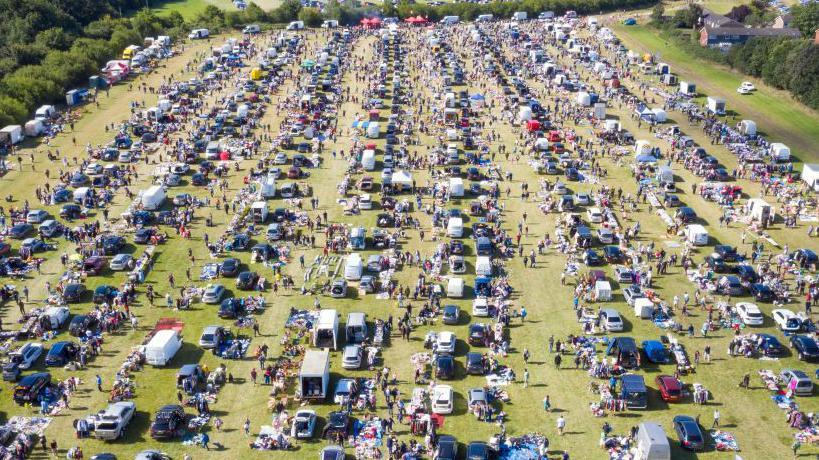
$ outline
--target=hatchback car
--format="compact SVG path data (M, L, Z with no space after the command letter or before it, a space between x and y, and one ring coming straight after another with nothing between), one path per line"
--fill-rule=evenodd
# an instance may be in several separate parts
M437 342L437 352L441 354L455 354L456 338L454 333L447 331L443 331L437 335L436 344Z
M454 378L455 374L455 361L453 357L449 355L441 355L436 358L434 365L435 377L439 379L445 380L449 380Z
M129 254L121 253L112 258L109 264L109 269L113 271L121 271L128 270L131 264L133 257Z
M619 313L614 309L609 308L605 308L601 310L599 315L601 327L610 332L618 332L623 330L624 324L622 319Z
M150 434L151 438L161 440L174 438L180 434L187 428L186 415L182 406L178 405L166 405L159 409L156 413L153 421L150 427Z
M484 375L486 372L486 366L485 368L483 357L481 353L473 352L469 352L466 356L466 361L465 365L467 374L474 375Z
M432 404L432 412L435 414L440 414L444 415L452 413L453 410L454 394L452 387L448 385L436 385L432 390L431 398ZM442 436L439 439L439 447L441 439L448 436ZM454 458L454 454L452 457L447 458Z
M736 306L737 311L744 324L751 326L762 326L764 323L764 316L758 306L752 303L744 302L738 302Z
M202 295L202 301L207 304L215 304L220 303L222 298L225 293L225 287L220 284L211 284L206 287L204 292Z
M673 418L673 423L674 429L680 441L682 447L689 450L699 451L704 449L705 443L702 431L695 419L689 416L680 415Z
M200 347L204 349L212 349L217 348L222 340L225 336L225 332L224 327L217 325L212 325L204 328L198 342Z
M342 368L347 369L356 369L360 368L363 360L363 350L361 346L357 344L352 345L348 345L344 347L342 357Z
M796 353L799 359L803 361L814 361L819 360L819 346L813 337L802 335L792 335L790 338L790 344Z
M655 381L663 401L668 402L680 402L682 398L683 386L679 379L669 375L661 375L656 377Z
M442 320L443 324L454 325L458 323L460 315L460 310L458 306L454 305L447 305L443 307Z
M240 262L234 258L228 258L224 259L220 266L219 273L224 277L233 277L238 275L240 266Z

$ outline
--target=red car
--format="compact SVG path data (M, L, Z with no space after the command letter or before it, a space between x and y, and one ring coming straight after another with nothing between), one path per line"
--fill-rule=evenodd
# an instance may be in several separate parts
M561 135L559 131L553 130L548 132L548 137L549 138L547 138L549 142L559 142L561 139Z
M93 256L86 259L83 263L83 270L88 273L92 275L99 275L104 269L106 265L106 259L102 257L97 256Z
M287 177L291 179L296 179L301 177L301 171L299 167L294 166L289 169L287 173Z
M656 377L655 382L661 395L661 398L666 402L680 402L682 398L682 391L683 389L682 384L679 380L672 376L666 375L661 375Z

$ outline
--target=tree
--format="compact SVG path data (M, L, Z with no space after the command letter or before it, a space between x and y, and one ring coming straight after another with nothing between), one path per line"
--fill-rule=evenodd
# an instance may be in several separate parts
M697 25L702 14L702 8L698 5L692 4L685 8L677 10L673 18L676 27L683 28L692 28Z
M65 50L69 49L75 38L72 34L67 33L64 29L60 27L47 29L37 34L35 38L35 44L36 44L46 49L50 49Z
M731 19L738 22L744 22L745 18L752 14L753 12L749 6L744 4L733 7L730 11L726 16Z
M0 125L4 126L16 123L26 119L28 112L28 110L22 102L9 96L0 95Z
M302 8L301 2L298 0L286 0L270 14L274 17L274 22L289 22L297 19Z
M663 22L663 17L665 13L665 9L663 3L659 3L653 7L651 14L651 20L658 24Z
M316 27L322 24L323 20L323 16L319 10L315 8L302 8L298 15L298 19L304 22L306 26L311 27Z
M814 36L816 30L819 29L819 2L811 2L804 5L796 5L791 10L791 14L793 15L792 26L800 30L804 36L809 38Z

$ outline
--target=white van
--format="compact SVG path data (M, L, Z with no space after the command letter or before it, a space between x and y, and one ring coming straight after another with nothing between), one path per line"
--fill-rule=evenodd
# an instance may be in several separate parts
M244 27L242 33L245 34L255 34L260 32L261 30L259 25L255 24L251 24Z
M209 37L209 30L207 29L193 29L191 33L188 36L189 39L203 39Z
M463 235L463 222L462 218L458 217L450 217L447 224L447 236L454 238L461 238Z
M486 256L477 256L475 264L475 271L477 276L492 276L492 263L490 257Z
M160 185L154 185L143 191L140 202L145 210L153 211L159 209L164 202L166 195L164 187Z
M170 361L182 346L182 338L176 330L160 330L154 335L145 347L145 358L147 363L156 366L164 366Z
M449 278L447 286L447 297L452 298L459 298L463 297L464 291L464 280L461 278Z
M375 168L375 151L371 149L363 150L361 161L362 166L364 170L369 171L373 171Z
M464 183L462 178L458 177L454 177L449 179L449 187L450 197L464 197Z
M301 30L305 28L304 22L302 21L292 21L294 22L290 22L286 28L286 30Z
M336 28L340 25L339 24L337 20L326 20L321 24L321 28Z
M363 261L359 253L352 253L346 257L347 259L344 270L344 278L349 281L355 281L360 280L362 275L363 269Z
M64 306L53 306L45 310L40 317L40 324L52 330L58 329L67 322L70 315L69 308Z
M491 14L481 14L476 18L476 22L488 22L493 20L495 17Z
M445 16L445 17L441 19L440 23L444 25L453 25L458 23L459 21L459 16L451 15L453 16Z
M709 235L706 229L702 225L696 224L688 225L685 229L685 234L686 240L696 246L703 246L708 244Z

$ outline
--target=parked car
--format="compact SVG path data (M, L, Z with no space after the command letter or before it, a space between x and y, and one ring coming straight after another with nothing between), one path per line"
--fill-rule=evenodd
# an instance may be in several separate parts
M769 357L780 357L784 352L784 348L776 337L772 335L762 333L764 334L758 334L758 339L761 339L759 350L764 356Z
M452 387L448 385L435 385L432 390L430 398L432 403L432 412L435 414L440 414L445 415L453 412L454 394ZM449 458L454 458L454 456Z
M609 332L618 332L623 330L624 326L623 320L617 310L610 308L604 308L600 310L599 316L601 327L602 328Z
M460 315L460 310L458 306L454 305L446 305L443 309L442 316L442 320L443 324L449 325L453 325L458 324Z
M251 271L244 271L239 274L236 280L236 288L242 290L250 290L255 288L257 284L259 279L259 275L255 272Z
M346 437L348 433L351 424L350 417L346 412L340 411L333 411L328 414L326 424L322 432L322 437L326 439L335 439L339 433L344 437Z
M771 313L772 318L781 331L788 333L794 333L799 332L802 326L802 320L793 311L786 309L774 309Z
M443 435L438 438L438 444L435 451L437 460L455 460L457 457L457 446L458 446L456 438L450 435Z
M165 405L156 412L154 419L150 427L150 436L154 439L161 440L174 438L181 434L187 427L186 416L184 409L181 405Z
M27 375L20 380L14 387L13 400L19 405L36 403L41 391L51 384L51 374L47 372L41 372Z
M444 380L450 380L454 378L455 374L455 361L453 357L449 355L438 355L434 364L434 369L436 378Z
M238 275L240 266L240 262L234 258L227 258L222 261L219 271L222 277L233 277Z
M89 425L93 427L93 433L95 438L106 440L115 440L121 438L124 434L126 428L131 421L136 412L136 404L131 401L121 401L112 403L104 410L87 418Z
M355 344L351 345L344 346L342 357L342 368L347 369L356 369L360 368L363 360L363 350L361 346L362 345Z
M224 295L226 290L223 284L211 284L206 287L202 295L202 302L208 304L216 304L220 303L222 298Z
M633 306L636 299L645 297L645 295L637 284L633 284L623 288L623 294L627 303L631 306Z
M762 326L764 323L764 316L758 306L752 303L744 302L740 302L736 304L737 312L743 323L749 326Z
M439 333L437 337L437 350L439 354L447 354L451 355L455 353L456 337L454 333L448 331L444 331Z
M22 370L30 369L42 354L44 348L41 343L36 343L30 342L23 345L16 350L8 354L8 360L3 366L2 370L3 374L3 380L8 381L16 381L19 377Z
M699 425L693 417L683 415L679 415L673 418L673 423L674 429L680 441L682 447L689 450L698 451L703 450L705 446L704 436Z
M69 303L73 303L80 302L82 298L85 294L87 290L83 284L77 283L71 283L66 285L63 291L63 297L65 301Z
M476 352L468 352L466 356L466 360L465 365L467 374L474 375L484 375L486 371L483 359L483 354Z
M226 334L224 327L217 325L204 327L199 339L199 346L205 349L212 349L217 348L225 336Z
M129 269L134 258L129 254L121 253L112 258L109 264L109 269L113 271L124 271Z
M790 338L790 343L800 360L805 361L814 361L819 360L819 346L813 337L802 335L792 335Z
M65 366L70 361L74 359L79 351L79 348L76 343L68 341L61 341L53 344L45 358L45 365L51 367Z
M669 375L660 375L655 378L655 382L660 393L662 400L666 402L679 402L682 400L683 386L679 379Z
M811 396L813 393L814 385L810 377L804 372L800 370L790 369L783 369L780 373L780 378L785 388L790 388L791 383L794 385L794 389L793 393L799 396Z
M299 409L296 413L293 419L291 430L291 436L298 439L308 439L312 438L315 430L317 417L315 411L307 409Z

